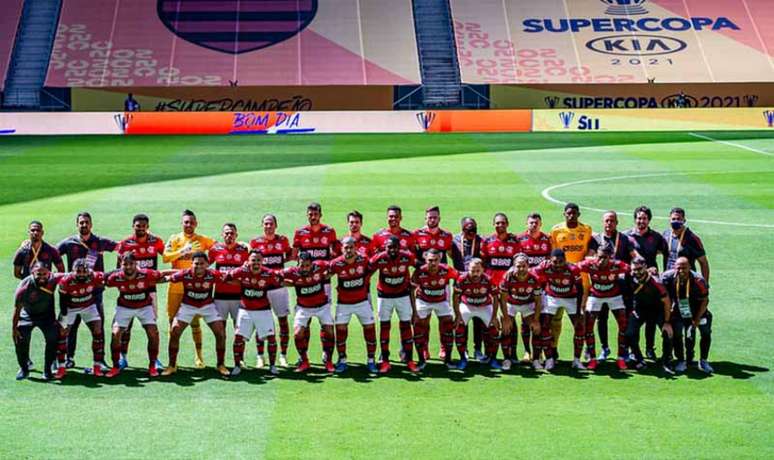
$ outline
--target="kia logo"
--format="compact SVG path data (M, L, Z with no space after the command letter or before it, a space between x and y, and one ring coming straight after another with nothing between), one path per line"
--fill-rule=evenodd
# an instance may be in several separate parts
M654 35L638 35L619 35L599 37L586 43L586 47L591 50L600 53L613 55L630 56L651 56L675 53L684 50L688 44L681 40L670 37Z

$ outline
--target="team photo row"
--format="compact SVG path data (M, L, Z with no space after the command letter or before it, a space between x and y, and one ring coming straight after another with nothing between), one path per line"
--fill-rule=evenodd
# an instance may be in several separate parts
M150 217L139 213L132 218L130 236L118 242L92 233L93 218L87 211L76 215L77 233L52 246L44 240L44 223L33 219L13 261L14 276L19 279L11 328L19 367L16 380L27 379L35 365L29 356L34 327L41 330L45 342L42 379L59 380L74 368L80 324L91 331L92 365L84 368L85 373L107 378L117 377L128 365L128 350L139 324L147 338L148 376L173 376L178 370L178 357L184 332L190 328L194 347L194 368L206 368L202 346L203 322L214 336L217 373L228 379L247 370L247 356L254 356L255 367L277 376L287 367L300 374L310 370L311 321L318 319L323 365L328 374L342 374L348 371L348 327L354 315L362 327L366 356L359 358L373 377L399 370L421 375L430 359L431 315L436 315L440 349L437 357L450 371L466 371L470 362L504 373L520 365L533 372L552 372L559 364L559 344L565 317L572 334L571 371L595 371L610 359L616 372L643 371L651 362L664 377L686 372L689 365L709 375L712 315L709 309L709 265L701 239L687 227L685 210L675 206L666 217L670 226L662 233L651 228L652 212L646 205L633 210L633 227L621 232L616 211L603 212L599 233L580 220L580 206L567 202L562 221L544 233L541 214L529 213L522 233L511 233L507 214L497 212L492 219L493 233L480 235L475 217L462 217L457 235L441 228L439 207L425 209L425 226L412 232L402 227L402 208L390 205L386 211L386 227L369 237L362 233L363 215L356 210L347 214L347 234L339 235L333 227L322 223L322 205L310 202L306 210L308 224L295 230L292 239L279 233L277 216L268 213L261 218L262 233L247 242L240 242L236 223L223 223L219 242L199 233L196 213L186 209L181 216L181 231L165 240L150 232ZM166 310L168 326L166 367L161 364L157 289L167 283ZM109 337L105 337L105 289L116 289L117 297ZM391 331L397 316L400 342L397 359L391 359ZM617 333L615 348L609 344L608 321L612 313ZM290 327L298 362L289 366ZM106 268L105 252L116 253L115 269ZM234 365L227 367L226 354L230 338ZM247 343L255 337L255 353L247 351ZM371 277L376 277L375 303L371 291ZM472 333L472 354L468 351L469 329ZM694 352L699 334L699 360ZM105 362L108 345L111 364ZM658 336L661 352L655 351Z

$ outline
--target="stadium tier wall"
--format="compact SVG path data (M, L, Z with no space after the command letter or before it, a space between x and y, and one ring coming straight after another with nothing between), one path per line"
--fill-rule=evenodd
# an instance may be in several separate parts
M88 112L42 113L0 113L0 135L53 135L76 134L119 135L184 134L240 135L359 133L416 133L487 132L652 131L693 131L774 130L774 107L764 108L676 109L607 109L571 110L566 109L465 111L461 110L439 111L388 111L304 112L298 111L276 112Z

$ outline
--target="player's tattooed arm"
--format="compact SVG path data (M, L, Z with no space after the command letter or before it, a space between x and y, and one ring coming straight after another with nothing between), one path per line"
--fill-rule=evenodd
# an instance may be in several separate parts
M455 325L462 325L462 319L460 311L460 304L461 292L455 288L453 292L452 299L452 304L454 313L454 317Z
M500 299L499 305L500 313L502 320L502 332L506 335L510 334L512 327L512 322L507 310L507 292L504 290L502 290L499 295ZM495 305L493 311L496 312L497 310L497 305ZM506 273L506 280L508 276Z

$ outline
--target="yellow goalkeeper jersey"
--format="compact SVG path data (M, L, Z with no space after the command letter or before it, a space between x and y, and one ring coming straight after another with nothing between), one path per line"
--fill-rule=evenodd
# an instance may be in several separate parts
M196 234L189 236L182 232L170 236L166 243L162 258L164 263L171 263L173 269L186 269L192 267L192 253L199 251L207 252L215 241L207 236ZM183 288L182 283L170 283L169 290L170 293L183 293ZM191 251L184 255L185 249L190 243Z
M566 260L571 263L578 263L584 259L588 251L588 246L592 236L592 230L590 226L579 222L575 228L568 228L565 223L556 224L551 230L550 235L553 248L560 248L564 250L566 256Z

